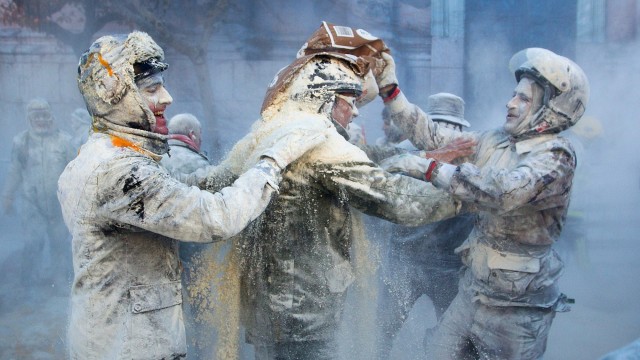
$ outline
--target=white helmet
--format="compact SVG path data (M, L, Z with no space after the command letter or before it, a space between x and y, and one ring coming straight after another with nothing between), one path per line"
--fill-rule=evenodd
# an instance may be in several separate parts
M509 64L510 69L518 82L524 76L530 77L544 89L543 103L540 109L531 117L529 133L559 132L575 125L584 113L589 97L589 85L587 77L581 68L569 59L542 48L527 48L513 55Z

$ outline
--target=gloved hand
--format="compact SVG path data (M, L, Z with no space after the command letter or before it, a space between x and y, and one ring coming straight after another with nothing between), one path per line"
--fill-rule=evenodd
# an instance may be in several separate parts
M385 52L380 52L381 56L386 64L384 68L381 73L376 76L376 81L381 92L382 92L385 87L392 85L398 85L398 81L396 75L395 63L393 57Z
M458 158L465 157L472 155L476 151L477 142L475 139L467 138L458 138L444 146L433 150L425 151L420 151L420 155L424 157L434 159L440 162L451 163Z
M327 128L318 128L316 125L303 128L294 128L283 133L270 148L263 152L261 158L267 157L273 159L281 170L285 168L292 162L296 160L307 152L320 144L327 138Z
M377 84L376 79L371 70L364 76L362 83L362 89L363 87L362 93L356 100L356 107L360 108L365 105L377 98L379 91Z
M445 163L437 162L435 166L425 175L426 180L432 183L435 187L446 191L450 189L452 179L455 173L459 171L459 167L455 165ZM461 164L464 165L470 165L468 164Z
M425 174L434 163L435 165L435 160L417 156L409 153L405 153L396 155L383 160L380 164L380 167L391 173L398 173L425 181Z

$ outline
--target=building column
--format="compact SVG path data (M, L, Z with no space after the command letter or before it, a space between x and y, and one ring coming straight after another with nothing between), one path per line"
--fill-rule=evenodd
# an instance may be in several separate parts
M432 0L431 25L432 40L431 59L431 82L430 87L431 93L444 92L449 92L462 97L464 93L464 0Z

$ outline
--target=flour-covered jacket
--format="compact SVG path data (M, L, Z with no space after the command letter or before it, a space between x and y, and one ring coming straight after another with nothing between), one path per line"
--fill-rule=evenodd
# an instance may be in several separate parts
M246 296L244 317L253 340L272 342L328 340L334 337L339 324L347 289L354 279L349 256L352 240L352 207L365 213L396 222L412 225L422 224L453 216L457 210L457 205L450 196L426 183L408 177L387 173L370 161L364 152L349 142L336 130L330 132L327 141L291 164L283 176L278 196L261 216L244 231L246 264L244 277ZM257 138L267 138L290 125L304 120L328 121L323 115L291 111L283 111L265 123L257 122ZM262 151L256 148L252 154L258 154ZM248 164L252 161L252 156L248 156Z
M27 130L14 137L11 158L11 162L3 192L5 198L14 199L20 190L25 202L24 206L28 208L27 213L31 212L39 214L53 222L62 221L60 207L56 196L57 190L57 180L67 164L77 155L71 144L71 136L63 131L55 129L50 133L42 135L37 134L32 131ZM56 242L64 239L51 239Z
M145 33L134 32L126 36L104 36L98 39L80 59L78 85L93 120L93 133L82 147L77 157L67 165L58 182L58 195L65 222L72 236L74 275L72 286L68 341L71 359L170 359L187 357L182 310L180 263L177 252L177 240L195 242L209 242L226 239L238 233L264 210L273 192L269 178L261 169L252 167L231 185L213 194L185 184L173 178L158 162L168 147L166 136L152 132L156 119L134 83L134 63L161 64L164 58L162 49ZM208 174L216 168L202 172L202 181L207 182Z
M170 150L168 154L164 154L160 163L171 173L181 173L188 174L206 166L210 165L209 159L203 154L191 148L185 143L179 140L173 139L169 139L168 143L169 143Z
M457 251L461 254L466 267L465 282L480 301L488 305L550 307L554 306L560 297L557 281L564 265L551 246L558 238L565 220L576 162L574 150L568 140L556 134L543 134L521 139L514 139L501 129L478 133L460 133L440 127L415 105L410 104L402 94L386 106L390 109L393 121L401 127L417 147L427 150L440 147L459 137L472 137L478 140L477 152L468 163L462 164L453 176L449 192L456 198L476 208L478 212L478 219L475 227L468 239Z
M72 287L69 338L72 359L156 359L183 356L186 351L181 306L180 266L175 239L196 242L209 242L225 239L237 233L262 211L269 199L270 191L265 190L266 179L255 170L251 170L232 185L214 194L181 183L174 179L153 159L130 148L114 146L114 136L98 133L91 136L76 159L67 166L59 181L59 197L66 223L73 236L73 256L75 276Z

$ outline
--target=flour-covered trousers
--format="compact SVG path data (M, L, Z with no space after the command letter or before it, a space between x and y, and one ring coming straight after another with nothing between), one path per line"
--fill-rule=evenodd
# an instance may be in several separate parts
M327 341L302 341L298 342L294 341L274 343L270 344L255 344L255 360L334 360L338 358L338 344L334 341L329 340Z
M519 359L528 360L541 359L546 349L547 339L551 324L555 316L555 310L551 308L485 306L478 301L472 302L472 295L460 288L457 296L445 313L432 336L427 339L427 359L450 359L461 360L473 359L492 360L509 359L514 360Z

